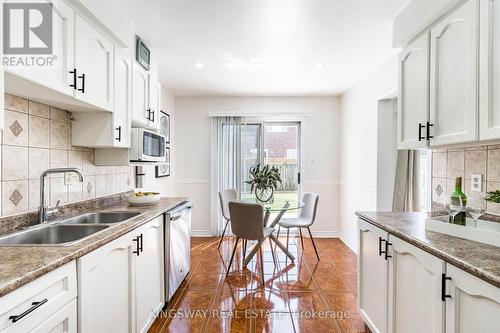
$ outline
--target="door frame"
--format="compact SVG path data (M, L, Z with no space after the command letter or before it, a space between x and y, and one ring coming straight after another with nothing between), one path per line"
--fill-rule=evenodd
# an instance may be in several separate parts
M260 116L256 117L245 117L243 124L260 124L261 128L260 147L259 146L260 154L259 159L262 164L264 161L264 126L266 123L287 124L294 124L298 125L298 141L297 139L298 149L297 155L298 163L298 173L300 173L300 181L297 187L297 200L300 201L302 197L303 193L303 185L304 181L303 165L304 143L304 118L300 117L287 117Z

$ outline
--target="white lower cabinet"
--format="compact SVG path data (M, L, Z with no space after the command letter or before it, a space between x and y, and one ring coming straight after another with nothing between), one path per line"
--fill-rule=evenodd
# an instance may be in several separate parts
M359 218L358 223L358 306L361 317L373 332L408 333L461 333L498 332L500 325L500 289L402 240Z
M163 234L163 215L156 218L138 230L142 247L142 250L136 258L136 277L135 281L136 305L136 314L137 332L146 332L165 303L164 298L164 277Z
M0 332L67 332L76 333L76 308L77 286L76 267L75 260L52 271L16 290L8 294L0 299Z
M161 216L140 227L78 259L79 299L79 332L103 333L110 332L140 332L147 331L154 318L154 311L158 311L163 305L163 217Z
M430 254L396 237L389 235L389 254L388 261L389 265L388 302L388 332L423 333L443 332L444 326L444 304L441 300L441 285L445 262Z
M135 271L134 267L135 261L132 255L135 248L131 233L129 233L109 243L78 259L78 272L79 332L83 333L88 332L96 333L103 332L133 332L133 308L134 296L133 292Z
M387 331L387 307L381 306L387 303L388 267L387 261L384 254L385 248L385 243L388 237L388 233L373 225L360 219L358 223L358 304L359 312L366 323L374 333Z
M500 329L500 289L452 265L447 264L446 278L450 278L446 282L446 302L446 333L467 333L498 332Z

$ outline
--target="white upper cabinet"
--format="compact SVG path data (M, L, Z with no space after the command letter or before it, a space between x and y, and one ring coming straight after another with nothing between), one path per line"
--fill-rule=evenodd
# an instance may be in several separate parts
M78 146L101 148L111 148L113 147L126 148L130 147L130 123L132 99L131 98L131 89L132 63L129 57L119 50L115 50L114 69L114 104L113 113L105 112L73 112L74 121L72 125L72 144Z
M154 72L149 72L143 69L139 64L134 61L132 76L132 126L154 130L160 129L160 122L159 124L160 115L161 85L153 78L155 77Z
M431 146L477 141L478 137L478 31L479 0L469 0L445 17L431 29L430 112L430 121L433 126L430 132L433 137L430 141Z
M378 333L387 332L387 306L384 306L387 302L388 270L388 262L385 256L386 243L388 238L388 233L363 220L358 219L358 305L360 314L372 331Z
M132 126L137 127L147 127L149 120L150 116L149 107L149 76L147 71L146 71L138 64L134 61L133 65L132 76Z
M479 84L480 90L480 140L487 140L500 139L500 96L498 92L500 85L500 2L491 0L485 0L481 2L480 11L481 22L480 49L480 80Z
M51 2L53 6L52 17L52 29L53 29L51 65L39 67L35 66L8 66L5 68L7 72L62 93L73 96L73 88L70 87L70 75L69 71L73 69L74 65L74 47L73 43L74 19L74 12L72 8L67 5L65 1L61 0L55 0Z
M422 332L433 333L442 333L444 328L444 304L441 299L441 284L445 266L444 261L392 235L388 238L390 243L389 266L389 281L388 314L389 332L394 333L402 332L409 333L418 333Z
M160 120L161 98L161 86L158 82L150 80L149 86L150 88L150 94L149 102L150 100L149 108L151 112L151 116L149 120L149 128L154 129L160 129Z
M75 86L75 97L83 101L105 110L113 111L113 56L114 46L103 34L96 29L80 16L76 14L75 19L75 65L76 73L72 73L72 79Z
M399 91L398 106L399 110L398 115L398 149L404 149L419 148L426 147L430 133L429 122L429 33L425 33L412 43L401 52L399 58Z
M447 264L446 297L446 333L467 333L490 332L498 332L500 325L500 289L477 278L454 266Z
M121 147L130 147L130 137L132 101L132 63L131 59L119 51L115 50L114 83L114 101L113 124L113 138L114 146Z

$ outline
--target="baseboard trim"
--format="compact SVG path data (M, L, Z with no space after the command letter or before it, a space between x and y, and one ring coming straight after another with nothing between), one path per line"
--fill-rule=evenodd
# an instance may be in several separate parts
M357 248L353 248L346 239L345 235L341 232L339 232L339 239L355 253L357 254Z
M339 232L337 231L315 231L311 230L313 237L318 238L341 238ZM212 231L208 230L192 230L191 235L193 237L213 237ZM296 231L293 231L293 229L290 230L290 235L293 236L297 236L300 234ZM280 235L280 237L285 236L286 234L282 228ZM305 237L309 237L308 233L307 232L303 232L303 236ZM345 243L343 240L342 241Z
M212 237L212 234L211 230L192 230L191 232L191 236L194 237Z

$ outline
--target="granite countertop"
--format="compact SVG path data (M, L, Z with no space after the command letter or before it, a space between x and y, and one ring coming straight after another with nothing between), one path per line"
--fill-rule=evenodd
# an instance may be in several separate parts
M432 215L426 213L396 212L357 212L356 214L364 220L432 254L455 266L464 270L500 288L500 247L485 244L435 232L425 230L425 220Z
M110 227L103 231L75 244L67 246L0 246L0 297L5 295L47 273L104 245L144 224L150 220L182 203L187 198L161 198L157 204L147 206L135 207L130 206L124 201L119 202L97 209L89 209L82 205L82 210L78 212L73 210L73 215L77 215L94 211L139 211L143 213L130 219L123 223L118 223Z

